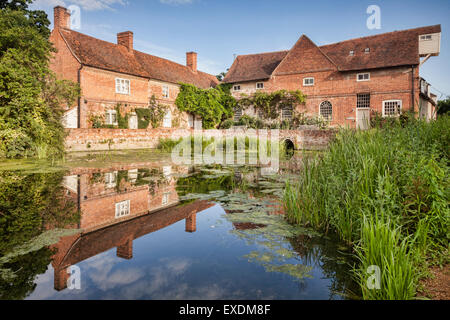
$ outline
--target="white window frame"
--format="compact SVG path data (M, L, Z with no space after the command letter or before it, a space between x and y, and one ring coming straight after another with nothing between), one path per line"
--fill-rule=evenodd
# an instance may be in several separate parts
M131 82L129 79L117 78L115 80L116 93L121 94L130 95L131 93Z
M319 105L319 113L320 117L322 117L325 121L329 121L329 122L333 121L333 104L332 102L328 100L323 100L325 101L321 101ZM330 118L326 118L322 115L321 110L321 105L326 102L330 103L331 107L331 113Z
M367 73L358 73L356 76L356 78L357 82L370 81L370 79L371 77L369 72L365 72ZM368 75L368 79L359 79L360 74L361 75Z
M420 35L420 40L423 41L429 41L433 40L433 35L431 34L427 34L423 35Z
M165 85L163 86L162 87L162 97L165 98L169 98L170 96L170 90L169 86Z
M107 109L105 113L105 123L108 125L118 125L117 111L113 109ZM115 121L113 121L112 115L115 115Z
M172 114L171 110L168 110L164 116L163 121L163 127L166 128L172 128Z
M315 81L314 77L307 77L303 79L303 86L313 86L315 85ZM312 83L307 83L308 80L312 80Z
M115 188L117 185L117 181L118 173L116 170L115 172L111 172L105 173L104 180L105 178L105 185L107 189Z
M118 219L125 217L130 215L130 200L124 200L126 201L119 202L115 204L115 218Z
M402 100L397 99L394 99L390 100L384 100L382 103L382 116L385 117L396 117L400 116L402 109ZM388 102L395 102L399 103L399 113L392 115L391 114L387 115L385 111L386 103L390 103Z
M256 88L257 90L261 90L264 89L264 82L257 82L256 84ZM262 85L260 88L259 85Z
M349 56L354 56L354 52L355 54L354 50L350 50L349 52Z
M163 194L162 201L162 205L168 205L170 201L170 198L171 192L167 192Z
M240 91L241 91L241 85L233 85L233 91L237 92Z

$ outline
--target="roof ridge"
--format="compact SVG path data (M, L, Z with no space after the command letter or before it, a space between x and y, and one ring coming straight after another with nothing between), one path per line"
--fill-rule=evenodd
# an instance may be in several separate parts
M206 76L208 77L215 78L215 76L206 72L199 70L197 72L193 72L189 67L183 64L161 57L152 54L137 50L133 49L133 58L137 64L142 70L146 69L134 54L135 53L142 56L157 59L164 61L171 65L175 67L182 67L183 70L189 72L193 75L198 74L202 77ZM75 36L80 35L78 36L84 37L90 40L96 41L109 46L120 50L121 46L119 44L100 39L90 35L83 33L67 28L61 28L59 32L65 41L70 50L72 51L71 47L67 41L64 36L64 32L71 33ZM148 75L146 77L152 78L154 76L146 71L144 72Z
M294 45L289 51L288 53L280 63L272 72L271 76L277 74L278 70L282 68L283 66L283 62L290 58L293 53L294 48L295 48L303 42L305 41L309 41L315 48L317 48L320 53L335 67L339 70L339 68L337 64L332 60L331 60L329 56L324 53L320 48L320 47L315 44L307 35L304 34L303 33Z
M277 53L288 52L291 50L289 49L285 50L283 50L267 52L258 53L246 54L242 54L237 56L237 57L248 56L259 55L272 54Z
M435 24L437 25L433 25L420 27L410 29L398 30L391 31L389 32L381 33L374 35L359 37L345 40L337 42L331 43L324 45L319 46L322 47L330 46L338 44L357 40L360 40L372 38L387 35L397 33L407 32L416 31L420 29L429 28L433 27L442 26L439 24Z

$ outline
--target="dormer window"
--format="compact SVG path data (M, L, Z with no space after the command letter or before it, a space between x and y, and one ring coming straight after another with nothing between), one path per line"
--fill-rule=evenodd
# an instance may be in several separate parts
M354 50L350 50L349 54L350 56L354 56Z
M420 36L420 40L427 41L432 40L432 35L430 34L428 35L422 35Z
M370 73L361 73L357 74L357 81L369 81L370 79Z
M365 48L364 53L366 54L370 53L370 48Z

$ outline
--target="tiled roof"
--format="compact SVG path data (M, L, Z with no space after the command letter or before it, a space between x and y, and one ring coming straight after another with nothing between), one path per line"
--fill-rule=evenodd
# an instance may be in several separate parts
M193 84L202 88L207 88L217 85L218 81L215 76L199 71L193 72L186 66L158 57L134 50L130 53L126 47L101 40L86 35L69 29L61 29L59 32L66 42L75 56L82 64L93 67L132 75L174 83L180 82Z
M275 69L290 51L280 51L278 52L273 52L249 55L242 55L238 56L222 82L228 83L249 81L258 80L264 80L269 78Z
M333 44L317 47L307 36L302 36L291 50L274 53L266 53L238 56L225 77L224 82L231 83L269 79L271 75L319 71L323 69L329 69L332 65L340 71L363 70L408 65L416 65L420 63L418 48L419 35L441 32L441 25L431 26L392 32L366 37L348 40ZM365 48L370 48L370 53L364 53ZM350 51L354 51L354 55L350 56Z
M285 58L281 62L274 71L273 75L293 74L295 73L314 72L328 70L336 70L337 66L322 52L320 48L315 45L307 36L303 35L289 52Z
M408 65L416 65L420 63L418 46L419 42L419 35L442 32L440 25L436 25L427 27L398 31L360 38L345 41L320 47L324 53L332 59L339 67L339 71L345 71L369 69ZM366 48L370 48L370 53L363 53ZM353 56L348 55L351 49L355 52Z

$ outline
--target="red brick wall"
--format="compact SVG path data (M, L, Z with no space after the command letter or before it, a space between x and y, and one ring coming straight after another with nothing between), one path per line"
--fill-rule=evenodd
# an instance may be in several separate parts
M403 110L409 110L411 107L411 67L400 67L393 68L380 69L369 71L347 72L330 71L274 76L269 80L264 83L264 92L271 92L283 89L288 90L300 90L307 95L307 99L306 104L297 107L297 112L304 112L310 116L317 116L319 113L319 107L320 103L327 100L331 102L333 106L333 120L330 125L338 125L355 127L357 94L360 93L371 93L371 109L380 113L382 112L382 102L385 100L402 100L402 106ZM419 86L419 70L415 67L415 111L418 112ZM242 85L241 86L247 94L256 91L256 82L250 82ZM356 81L357 73L370 72L370 81ZM303 86L303 79L309 77L314 77L314 86ZM241 92L236 92L232 94L238 99Z
M151 149L157 147L161 138L166 138L177 139L192 135L194 131L186 129L175 129L157 128L159 129L135 130L113 129L68 129L68 135L66 139L66 149L68 152L83 151L123 150L130 149ZM284 130L280 130L280 140L290 138L294 143L298 149L306 148L309 149L321 149L327 146L329 142L335 135L335 131L331 130L326 130L313 129L309 130L294 130L290 131ZM239 136L246 133L245 131L239 132L235 132L231 130L204 130L202 134L213 137Z

